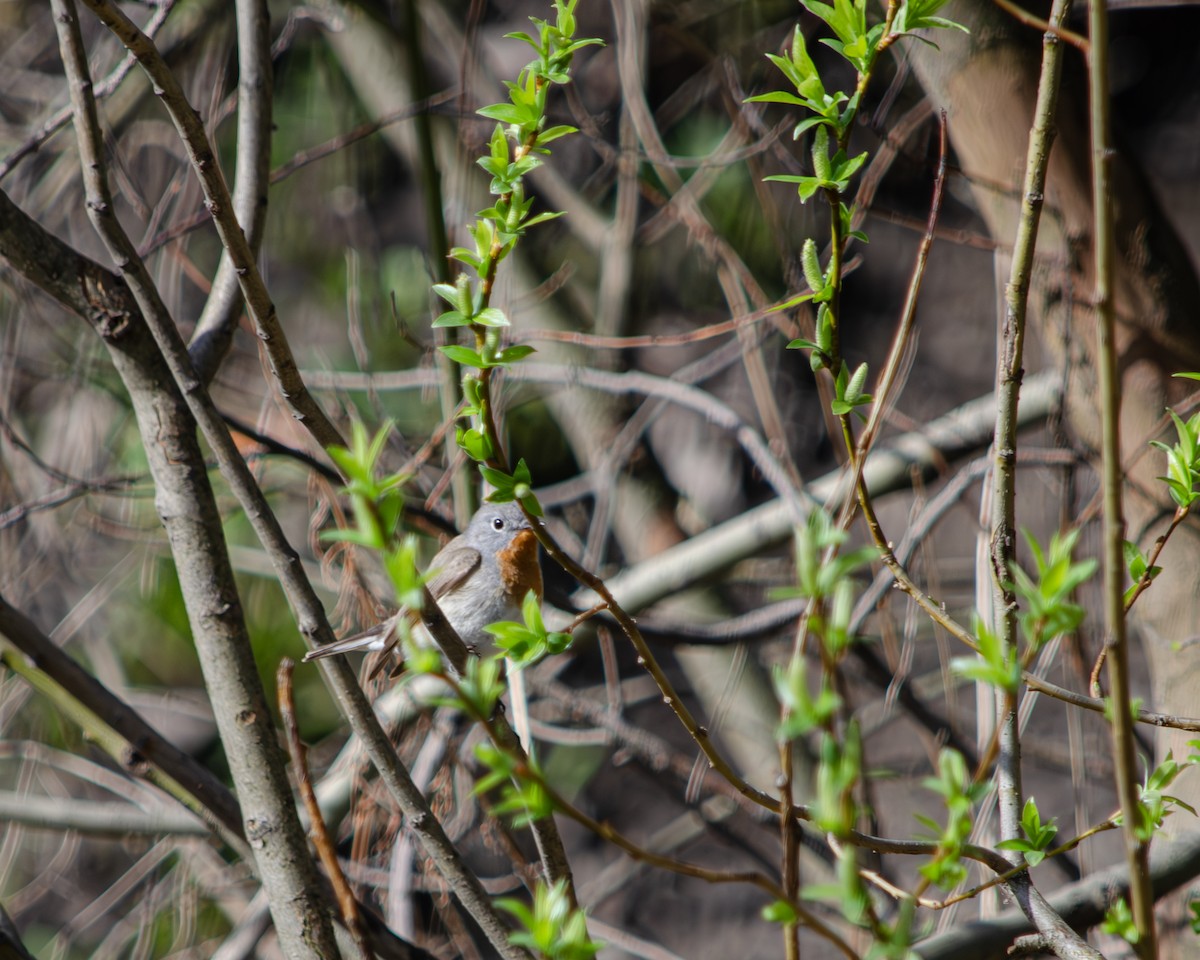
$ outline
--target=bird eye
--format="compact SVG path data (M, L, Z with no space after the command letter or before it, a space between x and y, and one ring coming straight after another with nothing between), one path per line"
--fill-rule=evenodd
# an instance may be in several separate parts
M505 520L501 517L495 517L492 521L492 525L494 529L498 531L503 530L505 526Z

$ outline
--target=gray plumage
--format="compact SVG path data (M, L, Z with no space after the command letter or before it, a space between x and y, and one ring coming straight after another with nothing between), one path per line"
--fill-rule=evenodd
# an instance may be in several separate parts
M443 613L465 644L481 651L491 650L491 638L482 628L498 621L519 620L524 593L517 595L509 589L500 557L521 531L530 530L530 525L517 503L483 504L473 516L466 530L443 547L430 562L428 588ZM303 659L308 661L340 653L390 650L399 640L398 627L403 617L414 623L414 634L421 643L433 643L410 610L403 608L392 617L367 631L312 650ZM541 595L540 573L533 588Z

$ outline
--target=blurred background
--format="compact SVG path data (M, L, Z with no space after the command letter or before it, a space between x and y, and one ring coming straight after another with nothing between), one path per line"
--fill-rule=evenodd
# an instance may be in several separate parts
M759 432L792 481L812 482L839 464L806 357L784 346L812 328L803 310L766 315L764 308L804 287L797 259L804 238L823 236L823 212L764 175L802 172L806 149L793 141L794 112L744 101L783 82L763 53L782 51L798 21L811 36L817 22L791 2L579 2L580 34L606 40L576 56L572 84L551 94L551 122L578 126L529 181L539 209L567 213L533 230L501 269L496 295L541 374L501 377L501 419L511 458L526 458L558 539L596 571L612 577L776 498L778 491L747 456L732 423ZM428 558L457 521L451 493L479 489L470 464L445 458L429 287L446 269L427 215L439 195L451 244L487 202L487 177L475 164L494 126L473 111L500 98L529 51L504 35L551 11L536 1L271 4L274 79L271 184L259 263L305 378L337 421L396 422L386 466L414 470L410 493ZM227 775L128 399L93 331L0 264L0 593L178 745ZM251 878L202 832L89 833L19 822L17 809L127 799L149 816L168 802L130 781L17 676L0 677L0 829L0 899L38 957L212 957L254 910ZM777 868L777 830L713 791L691 745L618 637L602 625L528 680L549 770L581 806L650 845L720 866ZM751 779L768 787L776 773L768 669L790 649L796 621L769 593L793 580L786 529L660 599L642 619L674 678ZM872 154L857 196L869 244L855 244L843 311L845 354L878 370L899 316L928 212L938 154L938 117L900 44L869 89L853 145ZM863 722L872 781L863 805L872 830L907 838L938 745L977 741L974 693L947 675L951 641L886 596L865 624L866 652L849 667L845 688ZM101 109L119 218L142 251L185 338L190 337L210 294L221 248L173 126L136 67L104 94ZM322 458L273 393L254 332L244 317L212 384L214 396L342 631L368 626L391 598L371 591L372 560L317 540L335 522L336 486L311 463ZM1118 134L1193 259L1198 245L1200 9L1187 4L1113 4L1113 88ZM997 248L953 153L903 390L890 412L887 437L909 431L993 389ZM86 214L55 32L47 5L13 0L0 6L0 188L46 228L107 266ZM568 829L581 898L597 921L604 957L775 957L779 933L758 918L762 895L650 871ZM358 894L436 956L471 956L479 947L430 868L397 856L398 817L362 767L342 758L353 806L339 828ZM973 607L983 436L965 462L956 450L929 476L914 470L880 506L890 537L929 522L911 565L929 591L959 613ZM233 7L211 0L126 5L125 10L154 35L234 177L238 72ZM1069 833L1111 812L1110 757L1104 724L1038 704L1026 746L1027 786ZM468 795L470 730L426 712L396 723L405 757L443 737L429 777L435 800L497 894L522 885L490 817ZM270 689L278 660L304 646L248 525L213 471L261 675ZM1059 420L1030 435L1020 521L1044 534L1085 509L1095 486L1084 454ZM314 669L297 672L299 719L318 774L337 757L347 735ZM1050 678L1083 690L1100 631L1092 617L1051 668ZM123 51L92 16L80 11L96 83L122 69ZM663 740L659 767L601 724L605 709ZM1051 886L1114 860L1118 847L1101 839L1047 874ZM548 602L569 611L574 585L547 566ZM681 383L723 405L723 420L677 400ZM581 385L579 370L653 374L641 388L615 376ZM826 76L854 83L828 49L809 43ZM427 108L435 162L427 163L413 115ZM269 933L231 957L279 955ZM1031 343L1027 369L1066 363ZM975 915L974 905L929 918L943 925ZM1040 268L1062 273L1064 252L1048 251ZM714 337L705 328L746 316L754 319ZM1080 83L1080 57L1067 55L1067 85ZM815 881L830 864L818 851L805 872Z

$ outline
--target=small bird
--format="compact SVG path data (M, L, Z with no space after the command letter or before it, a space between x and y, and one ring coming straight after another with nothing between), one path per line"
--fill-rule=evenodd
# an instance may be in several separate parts
M467 647L491 653L495 649L490 635L482 629L493 622L521 620L521 604L531 589L541 600L543 584L538 555L538 543L528 520L517 503L484 504L473 516L466 530L443 547L430 562L432 578L426 585L444 615ZM420 624L417 612L403 608L392 617L365 632L317 648L304 655L305 662L341 653L390 650L398 643L400 622L406 618L411 625Z

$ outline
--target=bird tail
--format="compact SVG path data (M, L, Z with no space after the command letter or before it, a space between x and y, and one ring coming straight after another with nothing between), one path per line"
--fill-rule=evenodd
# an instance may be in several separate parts
M390 650L396 643L398 639L395 629L395 617L389 619L361 633L316 648L305 654L303 661L307 662L338 654L361 652L378 652Z

